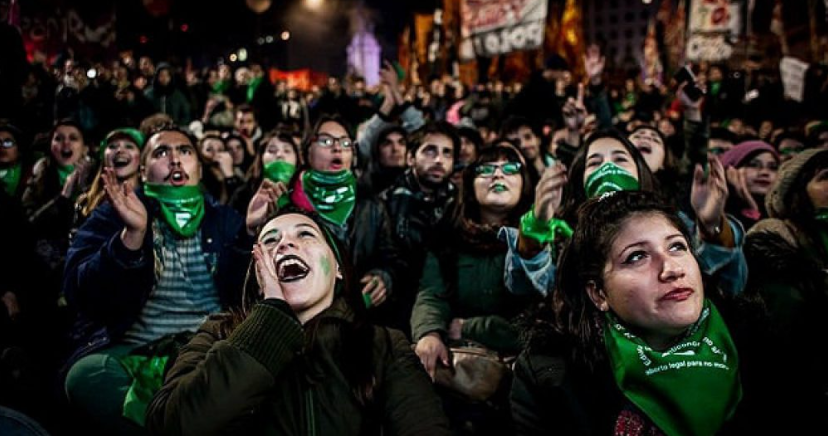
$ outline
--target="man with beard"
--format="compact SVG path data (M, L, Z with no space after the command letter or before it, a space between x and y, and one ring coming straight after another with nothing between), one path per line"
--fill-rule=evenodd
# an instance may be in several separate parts
M113 169L106 168L103 177L108 202L99 206L78 231L67 256L64 289L67 299L79 316L72 337L79 341L68 361L65 387L69 402L83 413L83 422L91 425L102 434L143 434L143 411L152 395L161 386L163 366L175 348L168 345L183 340L182 332L194 332L208 315L232 308L239 303L255 229L260 223L247 223L232 209L203 194L199 186L202 170L193 138L183 131L168 124L150 134L141 155L141 175L143 187L133 191L118 184Z
M542 142L542 135L532 123L525 117L514 116L507 119L503 124L501 131L501 136L515 142L524 158L528 167L533 184L537 182L546 167L551 165L552 162L551 157L544 148Z
M452 168L460 150L460 140L454 128L445 122L426 125L408 136L406 162L408 169L396 182L378 196L386 206L391 221L393 237L407 268L397 279L398 286L395 299L392 303L393 318L386 323L409 334L409 321L425 259L426 251L435 228L449 207L454 203L456 190L449 180Z

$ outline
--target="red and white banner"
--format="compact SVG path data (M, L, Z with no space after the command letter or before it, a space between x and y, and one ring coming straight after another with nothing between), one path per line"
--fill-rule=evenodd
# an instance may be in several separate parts
M691 60L722 61L731 57L733 50L733 43L741 32L742 20L740 10L741 6L740 2L732 0L691 0L690 15L688 30L689 34L686 57Z
M547 0L463 0L461 6L461 34L466 46L461 48L461 53L465 57L472 52L478 56L488 57L520 50L538 49L544 41L545 22L547 14Z

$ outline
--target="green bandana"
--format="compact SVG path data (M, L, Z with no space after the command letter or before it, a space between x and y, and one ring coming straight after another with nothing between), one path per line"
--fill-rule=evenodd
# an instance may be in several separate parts
M669 436L688 435L698 436L715 434L726 420L732 416L742 395L738 374L738 354L724 322L713 304L706 300L700 318L688 331L682 341L665 352L653 350L642 340L627 330L614 315L607 312L604 339L616 383L628 399L643 412L663 431Z
M64 186L68 178L74 170L74 165L67 165L65 166L57 166L57 171L58 173L60 186Z
M625 191L633 191L639 189L639 181L626 170L611 162L606 162L601 166L587 178L584 188L588 198L596 197L608 192Z
M274 161L264 166L264 174L266 178L274 182L282 182L285 186L289 186L289 183L296 170L296 166L292 164L282 161ZM288 195L283 195L278 200L277 204L280 209L286 206L290 201Z
M250 103L253 99L256 91L263 81L263 77L257 77L252 79L248 85L246 92L247 102Z
M173 229L175 233L184 238L189 238L195 235L205 214L204 203L204 197L199 186L174 186L148 183L143 186L146 195L159 201L163 217L169 226Z
M20 163L18 163L9 168L0 169L0 184L9 196L14 196L20 181L22 172Z
M356 197L356 178L350 170L346 169L336 172L325 172L310 170L304 173L302 182L304 191L317 212L326 219L338 225L343 225L354 209Z
M126 394L121 415L131 420L143 428L145 424L146 410L155 393L159 391L163 384L165 367L169 356L155 356L131 355L120 358L120 362L132 378L132 382Z
M213 85L212 89L213 93L218 94L224 94L229 88L231 84L229 80L226 80L222 81L218 81Z
M520 230L522 234L542 244L550 243L554 242L556 235L560 235L565 238L571 238L573 233L572 229L564 220L553 218L548 221L541 221L536 219L533 212L534 206L521 217L520 226Z
M281 182L287 186L289 183L296 170L296 166L287 162L281 161L275 161L264 165L264 174L266 178L274 182Z

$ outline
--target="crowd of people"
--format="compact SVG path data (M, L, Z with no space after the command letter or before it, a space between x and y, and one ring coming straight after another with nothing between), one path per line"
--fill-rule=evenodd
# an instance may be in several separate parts
M610 74L599 47L592 45L583 58L584 79L573 78L573 66L554 54L524 83L486 82L469 87L448 76L410 85L389 62L382 65L379 85L369 88L360 77L329 78L326 87L304 92L270 80L261 64L213 66L197 71L143 57L93 64L61 56L51 68L30 64L18 105L0 125L0 229L4 243L0 285L0 416L32 434L143 435L147 434L690 435L828 432L828 326L823 320L828 301L828 67L812 66L801 102L785 99L778 72L749 60L743 70L707 63L695 66L695 84Z

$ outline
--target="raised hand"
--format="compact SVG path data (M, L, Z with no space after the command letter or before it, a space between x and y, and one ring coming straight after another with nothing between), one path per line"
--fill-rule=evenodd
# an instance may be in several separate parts
M251 200L248 207L246 222L247 230L250 235L254 235L258 227L263 224L269 215L278 208L278 202L279 198L287 193L287 188L282 182L274 182L268 179L264 179L258 190Z
M79 191L87 177L93 165L91 161L87 158L81 158L72 173L67 177L62 190L61 195L67 198L72 198Z
M218 165L219 169L221 173L224 178L229 178L233 176L233 158L228 151L220 151L215 154L214 160Z
M121 238L127 248L134 250L138 250L143 243L143 239L147 228L147 209L135 193L130 184L126 183L119 183L116 176L113 168L105 168L102 174L102 179L104 183L104 187L107 197L123 222L125 226L124 230L121 235Z
M584 102L584 85L579 82L578 87L577 98L573 99L572 97L568 98L562 109L564 123L567 129L571 131L580 131L586 121L587 111Z
M271 252L264 247L261 243L255 243L253 250L253 256L255 263L256 278L261 292L264 298L275 298L285 300L284 294L276 272L275 263Z
M534 215L536 220L541 221L548 221L554 217L561 205L563 189L567 181L567 171L565 166L559 162L545 169L535 189Z
M605 65L605 57L601 55L599 45L593 44L588 47L583 58L586 76L587 76L592 84L596 85L600 84Z
M726 176L729 186L733 188L733 194L737 197L747 206L746 209L759 211L759 207L755 200L748 190L745 177L745 168L738 169L731 166L726 169Z
M370 296L372 306L378 306L385 302L387 297L387 290L383 279L380 275L367 274L359 281L363 285L362 294Z
M725 205L728 194L727 180L723 166L715 156L710 155L708 158L709 176L705 179L701 164L696 164L691 191L691 204L701 226L706 230L712 229L722 224L725 213Z

